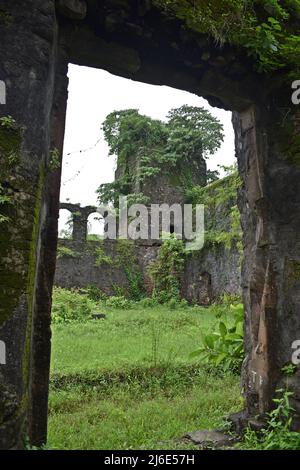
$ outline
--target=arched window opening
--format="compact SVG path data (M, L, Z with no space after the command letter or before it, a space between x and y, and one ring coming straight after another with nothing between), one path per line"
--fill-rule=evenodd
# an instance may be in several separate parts
M102 239L103 239L104 233L104 218L98 213L94 212L89 215L87 225L87 240L92 241L96 241Z
M58 234L59 238L64 239L72 239L73 237L73 216L71 212L69 210L65 209L60 209L59 213L58 230Z

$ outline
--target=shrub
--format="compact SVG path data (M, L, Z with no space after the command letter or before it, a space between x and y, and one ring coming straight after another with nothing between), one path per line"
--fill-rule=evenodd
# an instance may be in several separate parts
M157 299L159 303L168 303L171 299L175 299L175 301L179 301L180 297L180 279L184 265L184 244L182 240L179 240L172 236L170 238L164 241L159 250L156 260L152 262L148 269L149 274L153 282L154 286L153 296Z
M139 305L140 305L145 308L151 308L157 306L158 303L156 299L155 298L151 298L148 297L144 298L139 301Z
M168 305L170 309L171 310L175 310L177 308L178 304L177 300L175 299L170 299L168 303Z
M85 289L84 288L83 292L86 293L89 299L95 302L105 301L108 297L107 294L100 289L94 285L90 285Z
M243 332L243 307L242 303L237 305L231 305L230 308L234 316L234 325L230 327L226 325L223 321L219 322L216 330L209 334L203 337L203 346L192 353L190 357L201 356L205 362L218 366L222 366L224 370L229 370L233 372L239 372L243 361L244 355Z
M184 309L188 307L189 305L188 301L185 299L181 299L179 303L178 304L179 308L180 308Z
M278 397L273 400L276 405L275 409L268 413L268 418L266 426L260 433L258 433L248 427L244 437L244 442L248 447L265 450L300 450L300 433L291 431L292 417L294 410L290 403L290 399L294 394L285 389L277 389Z
M133 307L133 303L129 300L126 298L122 296L111 296L113 297L109 297L106 301L106 306L121 309L129 309Z
M57 250L57 258L59 259L63 257L76 258L80 257L80 254L76 252L70 248L66 246L62 245L58 245Z
M78 290L69 290L61 288L55 288L53 292L52 319L52 323L69 323L77 321L83 322L89 320L91 317L92 311L98 306L85 295L80 294Z

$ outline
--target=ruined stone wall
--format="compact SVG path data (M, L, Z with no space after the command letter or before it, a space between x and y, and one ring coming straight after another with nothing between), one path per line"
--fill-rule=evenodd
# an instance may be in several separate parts
M58 257L54 282L56 286L66 288L86 288L92 284L108 295L115 295L122 289L128 292L129 284L125 269L125 264L119 251L120 242L116 240L91 241L87 239L87 219L89 214L96 211L96 207L82 207L78 205L61 203L61 209L68 209L73 214L73 230L72 239L59 239ZM193 251L186 255L185 266L181 283L181 296L190 302L206 305L220 298L223 294L240 295L240 276L241 254L234 242L231 247L227 248L221 243L217 244L207 243L202 250ZM151 262L156 259L161 242L152 240L139 240L132 244L134 251L132 262L134 269L142 273L144 285L148 295L152 295L152 284L147 271ZM227 210L217 209L216 214L211 213L210 217L213 221L213 226L223 230L230 230L230 220L228 216L228 204L230 208L235 201L229 204L228 200L224 206Z
M37 296L37 276L39 263L44 257L44 250L48 251L48 260L43 267L50 279L54 274L54 262L49 252L55 249L55 237L52 245L50 239L45 244L45 239L50 233L45 227L45 219L49 228L51 224L49 197L52 190L58 190L54 181L55 172L51 166L52 133L51 120L55 90L55 75L57 62L56 51L57 30L54 1L34 0L13 2L2 0L1 4L0 21L0 76L6 85L6 104L0 105L0 117L11 116L15 123L11 128L7 126L0 126L0 180L4 194L10 202L1 207L1 214L7 217L8 221L0 224L0 338L6 345L6 364L0 366L0 448L17 448L23 445L23 440L31 405L32 343L34 318L38 301ZM48 347L50 336L50 328L44 327L45 353ZM50 304L51 292L48 288L44 296L44 309ZM43 395L41 404L47 402L47 394ZM48 368L47 362L43 368Z
M66 254L59 255L57 261L55 279L54 284L59 287L68 288L85 288L92 285L96 287L109 296L116 295L123 290L126 292L129 288L129 282L125 270L124 264L119 262L118 241L112 240L107 240L102 242L94 241L85 241L59 240L59 247L66 247L71 251ZM144 278L144 285L150 296L151 294L151 282L147 274L147 267L156 257L159 246L148 243L139 242L134 245L135 256L132 260L133 269L141 272ZM101 258L97 254L97 249L101 249Z
M182 285L182 295L190 302L194 302L203 305L207 305L221 298L225 295L237 296L241 295L241 252L233 245L231 249L226 248L223 244L212 246L207 246L198 252L192 253L188 255L186 260Z
M96 241L81 242L69 240L59 240L59 247L67 247L71 252L60 255L57 261L55 279L54 284L59 287L68 288L84 288L93 285L108 295L117 295L118 288L128 290L129 286L124 267L115 263L117 256L117 241L109 240L100 243ZM187 257L182 278L181 296L190 302L206 305L220 298L223 294L240 295L240 254L237 249L227 250L224 245L208 247ZM144 284L148 295L152 295L152 284L147 272L148 265L156 259L160 244L142 243L135 243L136 257L135 264L137 269L143 274ZM112 260L112 264L105 262L97 263L97 247L101 247L105 256ZM206 282L205 274L209 275L209 283Z

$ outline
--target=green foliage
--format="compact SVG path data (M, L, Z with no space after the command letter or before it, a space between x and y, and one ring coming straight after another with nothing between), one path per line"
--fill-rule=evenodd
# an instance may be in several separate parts
M226 325L224 321L220 321L216 329L211 333L203 337L203 346L191 353L191 357L200 356L204 361L217 367L219 366L227 371L229 370L235 373L239 372L243 361L244 355L243 328L243 304L237 304L230 307L234 315L234 323L232 326Z
M17 164L19 160L20 156L21 137L23 130L12 116L8 115L0 118L0 153L3 154L1 164L2 176L7 170L11 170L11 167Z
M13 130L17 128L17 124L15 119L12 116L8 115L9 116L4 116L0 118L0 126L5 128L7 129L11 129Z
M179 175L180 185L184 187L193 185L193 170L200 171L205 168L204 158L209 154L214 153L220 146L224 136L222 124L206 110L202 108L185 105L177 109L173 109L169 112L166 123L140 114L135 110L115 111L108 115L102 126L105 138L108 142L110 154L117 156L117 176L114 182L101 185L98 190L98 197L100 202L106 204L112 202L117 206L118 198L121 194L131 196L130 204L135 202L144 203L149 202L141 189L144 182L158 175L163 170L175 175Z
M241 185L241 180L236 169L233 169L228 176L217 180L210 184L204 187L196 186L190 189L187 189L186 194L187 201L193 204L203 204L211 209L215 210L219 207L224 204L232 201L236 201L237 191Z
M104 250L101 246L97 246L95 250L96 259L95 260L95 265L96 267L100 267L103 265L113 266L114 262L112 258L106 254Z
M259 72L269 72L284 68L288 73L291 72L298 79L300 48L300 38L298 34L298 21L300 17L300 0L221 0L217 2L202 0L197 0L191 4L188 0L155 0L155 4L161 8L166 9L168 15L172 14L181 19L193 30L202 33L207 34L221 44L231 44L239 47L249 56L253 58L254 68Z
M48 447L54 449L176 449L180 450L194 446L178 440L178 436L183 436L192 429L215 429L220 427L224 416L240 408L239 378L230 374L218 373L199 362L189 360L189 351L197 346L199 328L208 330L215 320L214 310L209 308L191 307L177 309L171 312L168 306L155 304L144 309L144 299L132 310L110 308L105 321L53 325Z
M50 151L50 159L48 167L50 171L54 171L60 168L61 166L61 161L59 149L55 148Z
M11 198L7 195L5 193L3 188L1 184L0 185L0 209L2 205L4 206L8 204L12 204L12 202ZM9 222L10 218L6 215L0 213L0 224Z
M11 173L14 166L16 166L20 158L20 151L22 130L13 117L9 115L0 117L0 146L1 168L0 194L0 224L6 223L10 221L8 213L9 206L13 204L12 198L5 186L4 183Z
M104 266L109 267L112 269L120 269L124 271L128 284L128 289L120 288L117 286L113 286L117 296L126 296L130 299L136 301L140 300L145 295L144 282L143 276L138 264L134 243L130 240L117 239L116 244L116 253L111 254L107 254L105 250L105 245L93 247L96 258L95 262L95 266L99 267Z
M215 170L209 170L208 168L207 173L207 184L210 184L218 180L220 176L220 175L219 171Z
M300 450L300 433L291 430L292 420L294 410L290 403L290 399L294 394L285 389L279 389L277 392L277 398L273 399L273 401L276 406L268 415L266 426L259 434L250 428L247 428L244 438L244 445L255 449L266 450Z
M11 13L7 12L5 9L1 8L0 9L0 23L1 23L6 26L10 26L11 25L13 21L13 17L12 17Z
M59 244L58 243L57 252L57 258L59 259L63 257L76 258L80 257L80 254L76 252L70 248L66 246Z
M290 363L288 364L287 364L281 369L284 375L288 377L294 375L297 369L297 366L294 364Z
M83 322L88 321L91 317L92 312L97 306L86 295L82 295L79 291L75 290L70 290L59 288L54 288L53 294L52 317L52 324L62 323Z
M237 192L241 185L241 180L236 169L228 169L229 175L222 179L216 181L204 187L196 186L186 191L186 201L193 204L203 204L205 207L205 224L206 228L205 235L205 243L214 245L223 244L227 249L231 248L234 242L241 252L242 248L242 231L240 221L240 214L236 203L237 199ZM229 221L228 226L220 227L220 220Z
M175 164L179 160L188 158L189 159L201 159L209 154L213 154L219 149L224 138L223 126L209 111L202 107L196 107L184 105L177 109L172 109L167 116L168 122L167 126L168 130L168 139L166 151L166 160L175 160Z
M136 193L137 186L147 177L157 174L159 170L153 162L159 159L162 149L162 144L166 139L166 133L165 126L162 122L140 114L134 109L119 111L115 111L109 114L103 124L102 128L106 140L109 146L109 154L117 156L117 166L120 173L115 182L106 184L100 186L98 192L100 203L114 202L117 206L117 199L120 194L125 195L132 193Z
M116 265L124 270L129 286L129 298L133 300L137 301L144 297L145 295L144 281L143 276L138 265L137 256L135 250L135 245L129 240L117 239L117 255L115 261Z
M94 302L106 301L104 300L106 300L108 296L100 289L94 285L89 285L88 287L83 290L83 291L88 297L88 298Z
M106 306L115 308L120 309L130 309L133 307L133 303L128 299L123 296L110 296L112 297L108 297L105 302Z
M149 266L148 271L154 285L153 296L161 303L179 301L180 297L180 279L184 265L184 258L185 254L184 249L184 244L182 240L177 240L173 235L169 239L164 240L159 250L157 258Z
M91 234L91 233L87 235L87 241L99 241L103 240L103 236L99 234Z
M145 297L139 301L139 305L144 308L152 308L157 306L158 304L158 303L157 299L153 298Z

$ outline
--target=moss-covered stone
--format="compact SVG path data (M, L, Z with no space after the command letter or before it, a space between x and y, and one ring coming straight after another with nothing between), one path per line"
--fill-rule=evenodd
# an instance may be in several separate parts
M19 161L21 144L22 138L22 129L13 123L10 125L6 125L1 122L0 125L0 153L2 158L1 162L2 170L6 170Z
M0 10L0 24L3 24L4 26L8 26L12 24L13 22L13 17L9 12L2 8Z
M290 288L296 285L294 284L300 284L300 260L289 260L287 263L287 275L286 273L287 279L287 283L289 288Z
M32 230L29 254L27 281L27 292L28 314L28 318L26 336L22 363L24 383L28 383L30 374L29 367L30 363L29 356L30 354L32 321L34 313L34 290L36 278L37 258L38 241L40 229L40 217L43 191L46 171L44 166L41 166L40 175L36 189L36 194L34 212L34 220L32 226Z

